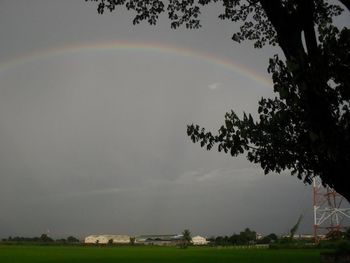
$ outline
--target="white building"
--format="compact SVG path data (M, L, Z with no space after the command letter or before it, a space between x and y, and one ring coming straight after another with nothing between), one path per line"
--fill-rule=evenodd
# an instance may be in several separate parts
M126 235L91 235L86 237L84 242L87 244L107 244L110 242L112 242L114 244L126 244L130 243L130 236Z
M208 241L203 237L199 236L195 236L193 237L192 238L192 244L195 245L206 245L210 242Z

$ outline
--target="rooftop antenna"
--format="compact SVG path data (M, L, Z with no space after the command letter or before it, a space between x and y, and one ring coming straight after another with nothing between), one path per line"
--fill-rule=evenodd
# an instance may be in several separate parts
M320 239L326 237L330 233L335 233L341 231L345 231L350 225L350 206L343 196L342 196L333 189L327 186L323 186L320 177L313 177L313 201L314 223L314 237L315 243L319 243Z

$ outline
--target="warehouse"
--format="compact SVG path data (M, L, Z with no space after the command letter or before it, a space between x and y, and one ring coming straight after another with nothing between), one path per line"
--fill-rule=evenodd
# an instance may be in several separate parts
M130 242L130 236L126 235L90 235L85 238L85 243L88 244L106 244L110 243L117 244L129 244Z
M193 237L192 238L192 244L195 245L207 245L209 243L206 239L206 238L199 236L195 236Z
M146 235L136 236L135 242L136 244L153 245L158 245L170 246L179 245L177 244L181 243L182 237L181 235L169 234L167 235Z

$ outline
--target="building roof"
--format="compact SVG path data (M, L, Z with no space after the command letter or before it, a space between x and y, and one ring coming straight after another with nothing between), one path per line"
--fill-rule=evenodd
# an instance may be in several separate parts
M130 239L130 236L126 235L119 235L105 234L102 234L98 235L90 235L85 238L100 238L115 239Z

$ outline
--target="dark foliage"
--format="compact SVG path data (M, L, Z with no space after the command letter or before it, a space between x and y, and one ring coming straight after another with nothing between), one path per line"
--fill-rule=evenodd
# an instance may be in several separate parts
M77 237L72 236L68 236L67 238L67 242L72 243L79 243L80 242L79 239L75 238Z
M53 243L57 244L76 243L80 243L79 239L76 238L72 236L67 237L67 239L60 239L54 240L46 234L43 234L39 237L19 237L21 236L11 237L11 236L6 239L6 238L1 240L4 242L19 243Z
M258 49L267 44L278 45L282 50L285 57L283 61L276 56L270 60L269 71L272 75L276 99L260 99L258 108L259 120L254 120L251 115L243 114L242 119L233 111L226 114L224 123L216 136L195 124L188 126L187 132L193 142L199 142L201 146L209 150L216 144L218 149L234 156L245 153L249 161L260 164L266 173L287 170L309 184L314 176L319 176L324 184L332 187L350 201L350 190L348 182L350 165L350 29L338 29L332 23L332 18L340 14L343 9L336 4L341 3L350 10L350 0L334 0L331 5L327 0L281 0L277 1L263 0L173 0L167 1L153 0L84 0L98 3L98 11L101 15L105 10L114 11L118 5L135 12L134 25L144 20L154 26L162 13L167 13L173 29L183 25L189 28L199 28L201 9L211 3L221 4L223 11L219 18L241 24L239 32L234 33L232 39L237 42L250 39Z
M184 248L186 248L190 245L192 240L191 233L188 229L185 229L182 233L182 242L180 244L180 248L186 249Z
M251 245L257 243L258 243L256 238L257 236L256 232L247 228L243 231L242 231L238 234L234 234L230 236L222 236L212 237L207 240L209 240L211 245L214 246L222 246L243 245ZM277 236L275 234L271 234L266 237L270 237L269 240L265 239L266 243L262 242L258 242L261 244L267 244L271 242L271 240L277 240Z
M320 176L323 183L332 187L350 201L350 190L347 183L350 167L350 89L350 30L344 29L339 32L335 27L330 27L321 31L322 44L318 47L320 53L318 67L299 72L298 66L293 64L289 67L277 57L270 60L269 70L272 74L274 85L274 89L278 96L272 99L261 98L258 109L259 121L254 121L251 115L243 114L243 118L239 118L233 111L225 115L225 122L216 136L197 125L189 125L187 131L193 142L200 142L201 146L209 150L217 143L218 149L234 156L246 152L248 160L255 163L259 163L266 173L287 170L305 182L311 183L313 176ZM297 73L293 75L290 68L295 67Z
M268 244L275 243L278 239L277 235L273 233L272 233L268 235L261 238L262 239L257 240L257 244Z

